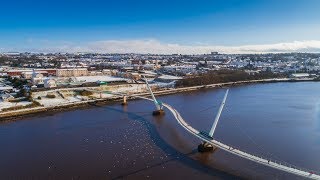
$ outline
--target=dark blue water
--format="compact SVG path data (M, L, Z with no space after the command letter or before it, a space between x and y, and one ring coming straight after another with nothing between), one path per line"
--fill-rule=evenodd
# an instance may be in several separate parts
M251 162L219 150L212 153L200 154L196 149L200 141L185 131L175 120L168 110L164 117L154 117L150 114L154 111L153 103L141 100L129 101L129 106L123 108L118 102L102 106L94 105L89 108L72 111L38 116L0 124L0 179L14 178L18 179L30 178L41 179L47 178L68 179L74 178L89 179L115 179L119 178L134 179L162 179L166 178L191 179L235 179L239 178L260 179L300 179L298 177ZM287 83L261 84L231 87L226 105L214 136L221 141L251 153L288 162L301 167L320 171L320 83L312 82L305 83ZM209 130L225 91L224 89L211 89L159 97L162 101L170 104L178 110L188 123L200 130Z

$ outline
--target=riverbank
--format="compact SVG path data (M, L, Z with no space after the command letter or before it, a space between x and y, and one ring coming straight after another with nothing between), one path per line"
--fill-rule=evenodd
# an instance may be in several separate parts
M27 108L18 110L2 112L0 114L0 121L4 121L13 120L27 116L29 116L46 113L58 112L76 109L88 107L94 104L99 104L103 105L112 102L122 101L122 97L117 95L113 95L110 97L102 98L91 100L85 100L77 102L71 102L57 105L48 107L41 107ZM258 83L264 83L287 82L294 82L311 81L315 81L312 79L295 79L284 78L280 79L266 79L260 80L240 81L236 82L218 83L214 84L197 86L177 88L173 88L162 90L155 91L154 94L159 96L164 95L179 93L188 91L192 91L207 88L212 88L241 85L247 84ZM132 94L130 95L147 96L151 95L147 92L140 93ZM136 99L133 97L129 97L129 99Z

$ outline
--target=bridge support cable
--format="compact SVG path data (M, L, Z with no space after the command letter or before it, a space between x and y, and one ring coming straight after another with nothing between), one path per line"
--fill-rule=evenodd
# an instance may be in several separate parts
M261 154L263 154L261 158L268 160L269 162L273 162L284 165L288 167L294 168L305 172L312 172L312 174L317 173L315 174L320 174L320 172L306 169L285 161L278 156L271 152L267 150L268 149L264 147L260 144L255 141L246 131L246 130L241 127L239 120L231 120L244 136L247 137L249 141L253 143L253 145L259 149ZM258 156L251 153L250 153L251 155ZM240 147L237 147L237 149L240 149ZM227 118L230 119L232 118ZM235 148L234 145L233 147ZM259 156L261 156L260 154Z
M266 158L271 159L276 159L280 160L280 158L275 155L267 150L267 148L266 148L255 141L254 138L249 135L247 131L243 128L242 127L240 121L237 119L230 117L229 110L228 106L227 108L226 106L224 109L225 115L226 113L225 119L231 122L232 122L233 127L237 128L243 137L247 139L249 144L256 146L254 147L258 147L259 152L263 154L265 157ZM242 147L236 147L239 149Z

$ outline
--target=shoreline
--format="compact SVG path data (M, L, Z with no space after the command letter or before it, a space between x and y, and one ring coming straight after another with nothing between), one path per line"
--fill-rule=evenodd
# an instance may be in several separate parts
M2 112L0 114L0 122L13 121L23 118L36 116L42 114L54 113L68 111L80 108L88 108L94 104L98 104L105 105L109 103L113 103L117 102L122 101L123 98L115 95L114 97L105 98L101 99L89 100L78 102L74 102L48 107L40 107L21 109L12 111ZM241 81L233 82L219 83L206 85L186 87L175 88L163 90L155 91L154 94L159 96L179 93L198 90L200 89L219 88L230 86L239 86L241 85L261 83L261 84L266 83L289 82L311 82L309 81L318 82L312 79L293 79L283 78L281 79L267 79L257 80ZM146 96L146 97L151 95L147 92L140 93L132 94L130 95ZM137 98L132 97L128 97L128 100L132 100Z

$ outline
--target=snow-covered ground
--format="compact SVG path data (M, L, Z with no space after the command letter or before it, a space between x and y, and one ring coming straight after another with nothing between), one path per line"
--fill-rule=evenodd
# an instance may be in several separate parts
M161 79L174 80L184 79L182 77L169 75L162 75L157 78Z
M76 94L75 90L87 89L82 87L80 88L65 89L55 90L50 90L46 91L34 92L32 94L33 99L38 102L45 107L50 107L62 105L71 103L76 102L82 102L80 101L91 99L87 96L80 96L77 92ZM107 89L103 89L102 87L92 88L87 88L94 90L91 92L109 91L121 93L126 93L130 94L142 92L147 92L147 88L145 84L128 84L126 85L105 86L103 87ZM106 93L94 93L89 97L98 98L96 99L103 98L110 98L114 96L110 94ZM2 102L0 104L0 108L11 107L15 105L16 103ZM162 87L170 85L172 83L154 83L149 85L154 88L154 86L158 87ZM55 95L55 98L46 98L47 94L51 94ZM32 102L21 102L16 104L18 105L29 104ZM63 93L64 98L57 92L58 90L62 95ZM37 98L40 97L39 99Z
M148 91L147 88L146 84L131 84L127 86L120 87L114 90L115 92L126 93L132 94L135 93L146 92ZM166 83L162 82L157 82L155 81L151 84L149 84L151 88L171 88L175 86L175 82Z
M146 85L144 84L130 84L132 85L124 86L120 87L115 90L116 92L123 93L132 93L143 92L147 90L146 87Z
M25 101L15 103L17 102L14 103L10 102L5 102L1 100L0 101L0 110L4 109L2 108L7 108L17 106L24 106L30 104L31 104L31 102Z
M154 84L150 84L156 86L160 88L174 88L175 86L175 81L170 82L168 83L162 82L154 81Z
M53 98L46 98L47 92L39 92L34 95L34 99L40 103L41 104L45 106L43 107L49 107L56 106L69 103L82 101L82 99L74 96L68 96L64 99L57 93L56 92L54 93L51 92L50 94L53 94L57 97ZM37 99L40 95L41 99Z
M127 79L118 77L108 76L79 76L81 77L77 77L75 78L79 81L92 82L102 81L107 82L122 81L127 81Z

